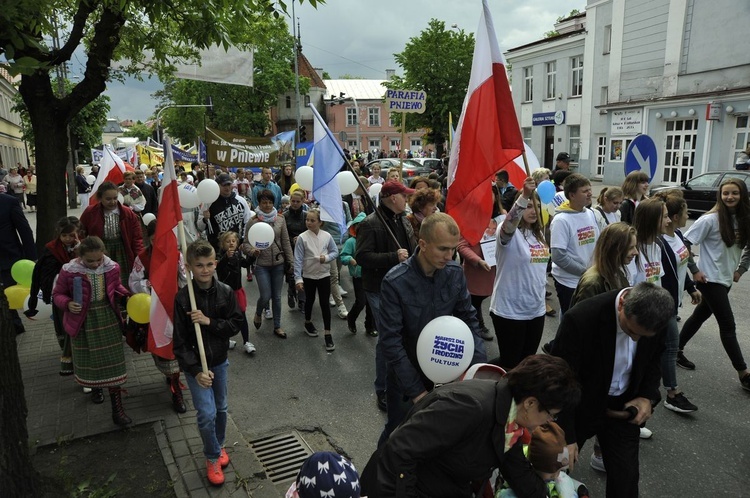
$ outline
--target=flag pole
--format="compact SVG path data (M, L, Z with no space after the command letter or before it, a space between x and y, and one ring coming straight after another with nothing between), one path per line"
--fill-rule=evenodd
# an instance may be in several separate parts
M341 148L337 145L336 150L342 158L349 171L352 172L359 186L365 193L365 197L367 198L367 202L372 206L374 212L382 224L389 236L399 249L402 249L401 245L385 220L382 214L375 205L373 201L367 193L367 189L364 185L355 171ZM327 134L331 140L338 145L336 141L328 131ZM315 119L318 119L317 113L313 113ZM307 106L313 107L312 103ZM323 123L324 127L325 123Z
M196 322L194 324L196 337L199 353L202 369L203 374L209 374L207 363L200 324ZM181 249L184 261L188 261L187 257L186 238L184 224L183 220L178 220L178 230ZM187 282L191 310L197 310L195 295L192 279L192 272L187 268L188 275Z

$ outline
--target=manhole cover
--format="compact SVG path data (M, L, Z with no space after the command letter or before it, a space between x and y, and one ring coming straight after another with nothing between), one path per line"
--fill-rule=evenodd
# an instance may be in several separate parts
M297 431L288 432L260 438L250 441L251 446L262 464L269 479L276 484L294 480L302 464L313 452L307 443Z

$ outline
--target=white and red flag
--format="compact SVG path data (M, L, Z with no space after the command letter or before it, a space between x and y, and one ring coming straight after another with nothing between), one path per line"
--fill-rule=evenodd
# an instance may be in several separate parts
M172 347L174 307L175 297L178 290L178 272L180 255L174 229L182 219L182 213L179 201L173 156L169 142L165 138L165 158L161 198L158 209L157 223L150 261L149 278L152 287L151 298L150 323L148 341L148 351L163 358L170 359L174 358Z
M95 194L101 184L108 181L118 185L122 184L124 180L123 175L126 170L125 164L116 152L109 146L104 146L102 153L102 158L100 162L100 169L92 188L92 194L89 198L89 205L94 205L99 202Z
M497 171L504 169L508 171L510 182L520 189L526 176L523 166L519 167L513 160L524 151L524 144L514 108L503 56L499 48L487 0L483 0L483 11L477 32L469 86L452 146L448 177L449 187L445 211L454 218L458 224L462 235L470 244L478 244L492 214L493 204L491 180Z

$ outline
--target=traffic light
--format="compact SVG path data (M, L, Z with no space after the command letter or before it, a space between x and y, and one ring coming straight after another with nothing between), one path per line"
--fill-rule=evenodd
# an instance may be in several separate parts
M306 134L306 126L302 124L299 128L298 135L299 139L299 143L305 142L307 141Z

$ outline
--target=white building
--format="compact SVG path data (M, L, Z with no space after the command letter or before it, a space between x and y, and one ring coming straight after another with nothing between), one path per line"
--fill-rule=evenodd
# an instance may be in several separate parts
M747 21L750 17L750 3L746 0L720 0L713 2L690 0L589 0L585 13L565 20L556 26L560 35L510 50L506 56L513 65L514 88L518 89L530 66L533 72L532 91L542 93L525 102L526 94L515 90L514 97L525 137L543 162L547 163L549 133L554 136L554 152L566 150L571 153L580 172L592 178L601 178L605 183L619 184L624 177L624 158L627 147L637 134L648 134L657 146L656 170L652 182L657 183L679 183L695 175L709 171L732 169L737 155L750 141L750 56L745 39ZM546 90L551 73L545 70L550 62L557 62L556 85L566 85L553 102ZM535 126L528 118L540 113L564 111L565 116L557 115L560 124ZM575 93L579 79L581 83L580 98ZM580 142L580 154L575 153L576 139ZM584 58L578 63L576 51L582 52Z
M18 164L25 166L29 165L29 159L25 143L22 138L20 115L12 110L15 97L18 91L14 84L14 80L5 69L0 68L0 164L4 165L6 169L10 166L15 166Z

